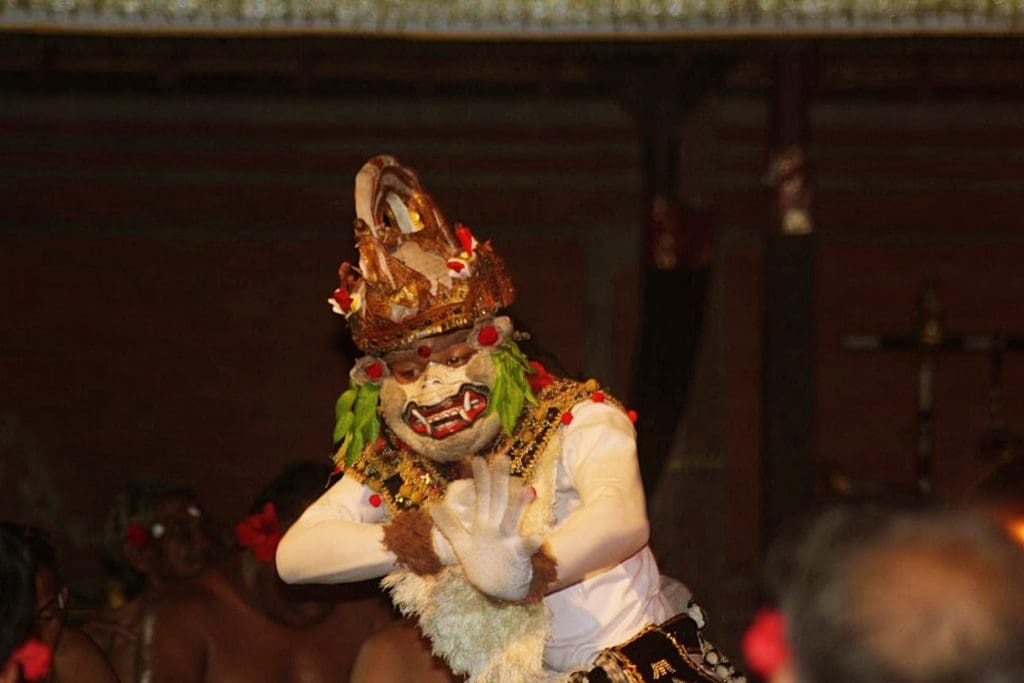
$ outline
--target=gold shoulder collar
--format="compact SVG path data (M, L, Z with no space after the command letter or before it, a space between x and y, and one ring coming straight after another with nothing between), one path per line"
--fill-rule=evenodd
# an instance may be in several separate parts
M574 406L587 400L610 403L621 408L621 404L603 391L596 380L590 379L584 382L568 379L559 378L537 393L537 405L527 406L515 429L508 451L512 464L512 474L530 480L537 457L544 451L560 426L567 423L565 416Z
M439 499L443 496L449 482L457 478L458 463L439 463L413 451L392 436L389 438L381 437L377 442L366 448L359 459L344 471L346 475L362 483L378 494L393 513L418 508L430 501Z

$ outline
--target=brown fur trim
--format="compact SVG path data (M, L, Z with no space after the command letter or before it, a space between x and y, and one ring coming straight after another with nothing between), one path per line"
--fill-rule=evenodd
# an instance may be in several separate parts
M418 575L435 575L442 568L440 560L432 545L431 532L434 523L423 509L416 509L399 512L384 528L384 546L395 554L399 563Z
M457 470L452 479L454 480L469 479L473 478L472 462L474 457L479 457L477 456L469 456L460 460L458 464Z
M531 583L523 602L532 603L541 600L546 594L550 586L557 580L557 562L551 555L546 545L542 545L531 558L533 573Z

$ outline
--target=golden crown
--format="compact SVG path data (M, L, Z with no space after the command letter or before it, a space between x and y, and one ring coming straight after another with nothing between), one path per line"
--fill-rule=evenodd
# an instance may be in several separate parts
M382 155L371 158L358 173L355 184L355 235L359 258L358 268L345 261L339 269L340 286L329 300L334 311L345 316L357 347L368 353L381 354L419 339L474 324L513 302L515 291L500 258L493 252L489 242L478 242L467 228L457 223L452 231L435 201L424 191L415 172L390 156Z

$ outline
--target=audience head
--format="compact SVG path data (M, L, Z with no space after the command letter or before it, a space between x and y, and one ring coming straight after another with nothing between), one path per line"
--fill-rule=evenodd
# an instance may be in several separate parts
M31 526L11 523L3 523L2 528L20 539L28 552L33 574L35 598L35 629L41 639L52 648L56 646L62 629L68 596L68 589L64 581L61 566L56 548L46 533L39 529Z
M1010 539L1002 528L981 517L947 511L925 510L894 512L836 509L821 516L796 548L786 575L779 584L779 602L791 660L771 677L773 682L822 683L1008 683L1021 681L1024 666L1024 550Z
M266 485L254 499L250 511L254 513L261 511L268 502L275 506L282 532L291 526L312 502L316 500L324 491L331 473L331 468L327 464L313 461L300 461L288 465Z
M34 640L36 608L35 575L31 553L23 539L4 525L0 530L0 620L0 683L37 679L49 669L50 651L48 647Z
M249 516L238 525L236 530L239 542L254 557L268 567L272 567L277 544L284 533L323 492L332 469L325 463L302 461L287 466L254 498ZM284 584L273 569L265 576L272 585L271 590L263 590L264 609L272 612L275 619L290 626L304 626L320 621L332 612L337 601L339 591L337 586Z
M278 543L285 532L323 491L330 474L330 468L325 464L309 461L301 461L287 466L256 495L250 508L250 515L236 526L236 536L241 546L249 549L254 557L266 565L274 560Z
M1024 456L998 464L984 479L975 486L968 497L968 505L988 515L1007 528L1020 544L1024 546Z
M161 482L142 482L131 484L116 496L105 525L105 557L109 571L124 583L128 598L146 588L193 577L209 563L214 549L214 538L209 529L204 511L195 492L189 488Z

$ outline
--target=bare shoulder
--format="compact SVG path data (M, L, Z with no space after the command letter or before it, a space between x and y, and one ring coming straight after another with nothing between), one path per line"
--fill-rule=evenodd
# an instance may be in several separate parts
M335 618L351 622L356 621L360 622L362 626L372 632L382 628L396 620L396 612L388 599L383 594L363 595L340 601L335 612Z
M311 585L299 588L303 590L309 589L305 599L312 600L330 607L329 614L320 624L324 629L355 634L362 634L359 641L397 618L397 613L389 600L375 580L342 584L327 584ZM298 597L291 587L288 594L294 599Z
M212 633L210 627L216 620L216 578L212 582L206 575L212 572L207 570L198 577L166 588L152 603L152 627L147 656L150 668L150 679L155 683L200 683L205 680Z
M432 655L430 646L413 623L407 620L398 620L379 630L364 643L359 652L353 668L351 683L373 683L377 681L386 680L396 683L454 683L463 679L452 674L444 663Z
M117 678L111 665L98 645L86 634L76 628L65 627L62 631L59 645L54 658L54 667L57 680L74 680L83 683L117 683Z
M219 604L223 602L226 582L221 573L213 569L208 569L193 579L170 585L162 591L158 597L153 600L151 613L157 623L182 621L202 624L200 620L215 611Z
M367 649L380 653L387 652L392 650L396 653L400 653L410 647L416 647L425 642L417 627L410 620L403 619L395 621L379 630L367 644Z
M92 638L104 650L109 652L119 646L124 641L134 642L135 638L134 630L138 625L144 611L143 604L144 600L140 597L136 597L117 608L103 611L81 626L81 631Z

